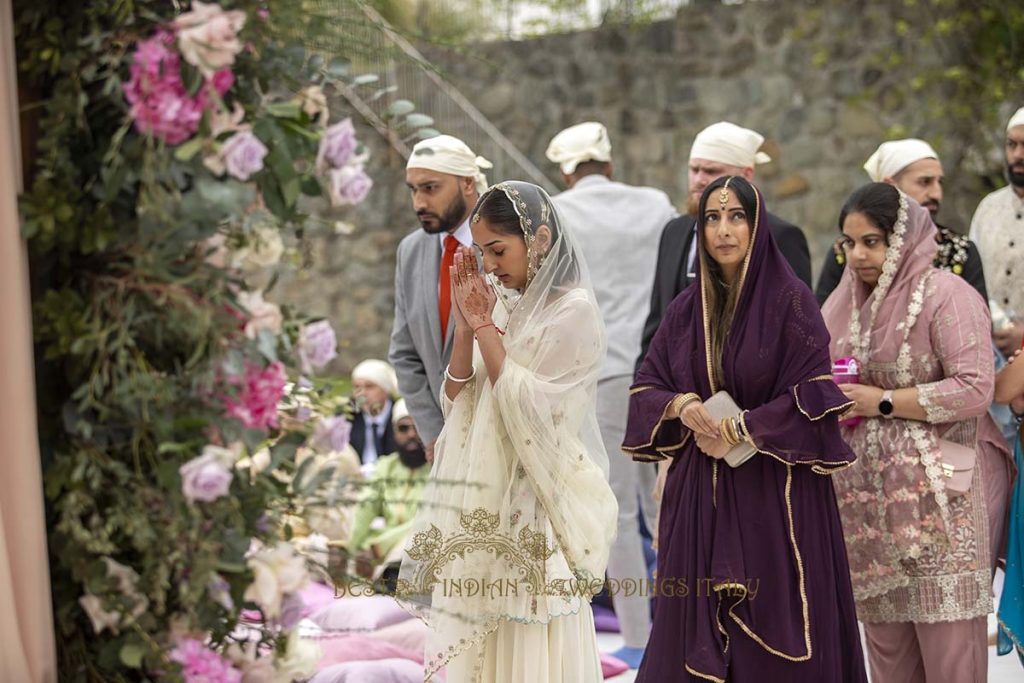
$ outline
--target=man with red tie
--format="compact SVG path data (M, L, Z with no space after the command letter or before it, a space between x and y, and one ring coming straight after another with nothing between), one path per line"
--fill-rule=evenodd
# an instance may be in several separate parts
M389 351L389 361L396 371L400 391L425 445L429 461L433 459L433 445L443 426L443 418L439 400L452 342L452 294L449 287L448 269L459 246L473 246L468 219L479 196L488 186L483 170L491 167L490 162L474 154L464 142L451 136L442 135L421 141L414 148L407 164L406 181L411 193L412 204L422 229L404 237L397 250L395 288L395 316Z

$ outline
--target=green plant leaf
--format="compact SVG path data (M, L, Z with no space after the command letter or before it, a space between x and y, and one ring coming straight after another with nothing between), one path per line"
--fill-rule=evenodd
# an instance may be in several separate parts
M197 136L178 146L175 150L174 157L180 161L186 162L192 159L200 150L203 144L203 140Z
M294 102L278 102L266 106L266 111L273 116L278 118L293 119L298 119L301 113L301 108L299 104Z
M366 85L378 82L380 79L378 75L374 74L362 74L352 79L352 83L357 86Z
M119 649L119 658L122 663L130 668L137 669L141 667L143 658L145 654L145 649L139 644L132 642L127 642Z
M415 128L431 126L434 124L434 119L427 115L419 113L412 113L405 117L405 124L411 127Z
M415 110L415 106L411 101L403 99L399 99L390 104L384 112L384 118L392 118L413 113Z

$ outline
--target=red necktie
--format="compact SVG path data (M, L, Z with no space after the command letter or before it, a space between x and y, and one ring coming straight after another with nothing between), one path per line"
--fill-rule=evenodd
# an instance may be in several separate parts
M444 249L439 276L439 311L441 323L442 346L447 337L447 329L451 306L450 269L454 264L454 256L460 242L453 236L449 234L444 241Z

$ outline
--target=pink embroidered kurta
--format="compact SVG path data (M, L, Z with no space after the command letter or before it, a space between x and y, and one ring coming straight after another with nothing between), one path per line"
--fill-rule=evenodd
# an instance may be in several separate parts
M861 383L888 389L917 387L927 421L868 417L853 429L844 429L846 439L858 457L851 467L834 475L859 619L865 622L935 622L971 619L992 612L990 560L984 487L979 458L970 492L961 496L947 495L938 442L939 437L975 448L979 417L985 414L993 397L993 361L988 310L978 293L960 278L931 266L934 226L919 215L925 212L914 203L905 234L890 237L890 251L895 251L896 268L889 267L890 278L871 292L848 270L840 287L830 298L823 311L832 336L832 358L854 355L861 361ZM876 294L885 301L873 303Z

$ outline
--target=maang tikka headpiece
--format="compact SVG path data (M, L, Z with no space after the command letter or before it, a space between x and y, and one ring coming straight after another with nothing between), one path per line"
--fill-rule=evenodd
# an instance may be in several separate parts
M729 197L728 188L729 184L732 178L730 176L722 187L720 191L718 199L720 206L720 211L725 212Z

